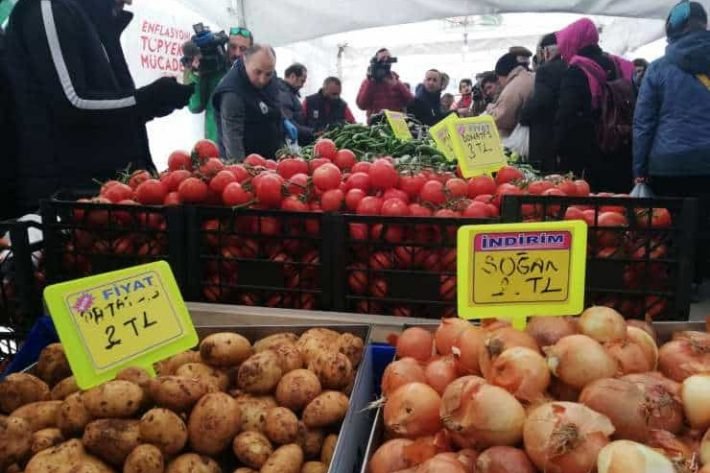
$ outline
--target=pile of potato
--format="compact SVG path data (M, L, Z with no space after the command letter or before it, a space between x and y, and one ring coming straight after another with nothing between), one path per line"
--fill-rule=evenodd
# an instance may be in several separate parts
M158 378L152 378L141 368L127 368L113 380L86 391L80 391L73 379L61 344L50 345L42 353L33 374L21 373L8 376L0 385L0 467L0 473L163 473L218 473L224 471L239 473L326 473L331 461L340 425L346 413L357 367L362 359L364 340L354 335L315 327L298 336L292 333L275 334L253 343L237 333L215 333L201 340L198 351L183 352L157 365Z

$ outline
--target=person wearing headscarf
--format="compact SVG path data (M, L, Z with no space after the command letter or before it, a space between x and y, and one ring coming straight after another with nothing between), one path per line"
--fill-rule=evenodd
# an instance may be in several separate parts
M587 18L582 18L556 33L557 45L561 59L569 66L564 74L560 87L559 104L555 119L555 143L562 171L572 171L578 176L584 176L597 191L628 192L630 177L630 149L622 149L610 154L602 153L597 138L597 126L599 125L604 83L618 79L631 81L633 77L633 63L603 52L599 45L599 33L593 22Z
M509 136L519 123L523 108L532 96L534 85L534 74L529 71L525 65L520 63L515 53L508 52L499 59L495 67L495 73L498 78L498 82L501 87L501 91L497 99L487 110L495 121L500 135L504 138Z

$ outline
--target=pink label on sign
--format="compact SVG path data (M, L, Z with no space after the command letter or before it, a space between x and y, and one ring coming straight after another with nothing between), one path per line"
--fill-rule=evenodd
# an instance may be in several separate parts
M546 250L544 249L556 250L569 249L571 246L571 234L568 232L537 232L503 233L486 233L476 235L474 243L475 251L493 251L516 250Z

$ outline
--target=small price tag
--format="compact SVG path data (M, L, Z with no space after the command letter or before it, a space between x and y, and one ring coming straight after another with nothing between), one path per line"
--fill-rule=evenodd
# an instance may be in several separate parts
M384 112L388 122L392 130L395 137L403 141L409 141L413 139L413 137L406 122L404 113L386 110Z
M456 157L450 132L452 128L449 126L458 121L458 117L454 114L449 114L448 116L430 128L430 134L436 144L437 149L441 151L447 160L454 161Z
M587 236L587 225L581 221L554 222L468 226L461 227L458 232L457 262L458 310L461 318L476 319L493 317L512 318L515 327L525 327L526 316L561 316L578 314L583 310Z
M114 378L121 369L130 366L142 367L154 375L152 364L156 362L195 346L199 340L169 265L163 261L153 263L58 284L47 287L44 292L45 301L67 355L73 373L80 388L86 389Z
M460 119L449 124L454 152L464 177L471 177L496 171L507 163L495 122L491 116L480 116Z

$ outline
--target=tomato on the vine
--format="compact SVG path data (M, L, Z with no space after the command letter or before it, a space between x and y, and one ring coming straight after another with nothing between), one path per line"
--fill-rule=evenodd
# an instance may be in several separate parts
M343 191L339 189L332 189L325 192L321 198L321 208L324 212L328 212L337 211L341 209L343 204L344 196L345 198Z
M396 186L399 179L399 175L393 165L388 160L381 158L373 162L370 168L369 174L373 188L385 190Z
M192 167L193 168L191 155L185 151L175 151L171 153L168 159L168 168L170 171L174 171L182 169L192 171Z
M164 184L156 179L148 179L136 187L135 194L136 200L143 205L162 205L168 192Z
M382 196L383 200L394 198L404 201L407 205L410 201L410 197L407 193L400 189L394 188L390 188L385 191Z
M152 178L151 174L147 171L143 170L135 170L131 175L128 181L128 185L134 190L142 183Z
M260 204L267 208L275 208L279 207L283 197L282 193L284 182L282 177L275 173L269 173L263 175L255 184L255 194Z
M328 163L321 166L314 171L312 176L314 185L320 190L325 191L338 188L341 182L342 175L340 169L332 163Z
M100 195L104 197L113 203L117 203L124 200L133 198L134 190L129 186L125 184L119 182L113 181L108 181L114 183L110 185L105 184Z
M244 159L244 164L254 167L266 167L266 159L257 153L253 153L249 155Z
M410 209L406 202L398 198L390 198L383 201L381 209L381 215L386 216L392 216L396 217L407 216L410 214Z
M179 186L183 181L192 176L191 171L180 169L175 171L169 172L167 176L164 181L163 181L165 185L168 192L178 191L177 190Z
M276 169L277 173L281 175L284 179L288 179L297 174L308 174L309 170L309 167L307 162L301 158L288 158L278 161Z
M240 164L233 164L225 166L224 170L231 172L239 183L243 183L248 180L251 179L251 175L244 165Z
M428 203L436 205L442 205L446 201L446 197L444 193L444 185L440 181L436 180L430 180L425 183L420 191L420 197L422 201Z
M362 189L354 188L349 190L345 196L345 204L347 209L351 211L355 211L363 198L367 195Z
M360 215L379 215L381 211L382 205L382 199L378 197L371 196L367 196L362 199L358 205L356 213Z
M211 158L217 158L220 156L219 151L217 144L210 140L206 139L200 139L195 145L193 151L196 154L199 161L201 163Z
M351 150L345 149L340 149L336 154L332 162L339 168L344 171L347 170L351 170L355 166L356 162L356 155Z
M503 166L496 174L495 182L500 186L502 184L510 183L514 181L522 180L524 177L523 173L518 169L512 166Z
M207 198L209 189L206 183L199 178L191 177L186 179L179 185L178 190L179 195L182 201L186 203L193 203L195 204L204 202Z
M446 191L451 198L462 198L468 196L468 184L463 180L458 178L454 178L447 181L445 185Z
M362 172L357 172L352 174L347 178L346 182L346 186L348 190L353 189L360 189L367 193L371 187L371 180L370 175Z
M222 193L227 185L231 183L236 182L236 177L230 172L225 170L221 170L210 180L209 185L210 189L215 192L221 196Z
M427 178L421 173L415 174L404 174L400 176L398 187L403 191L408 194L410 199L415 199L418 197L422 187L427 182Z
M351 172L352 174L360 172L362 172L366 174L369 174L370 169L372 165L372 163L365 161L361 161L359 162L358 162L352 167Z
M325 158L331 161L335 158L337 152L337 148L335 144L332 140L328 139L321 138L315 142L313 151L315 156Z

